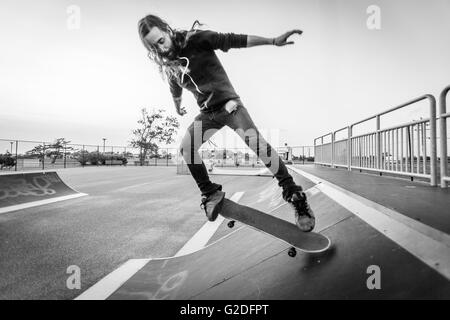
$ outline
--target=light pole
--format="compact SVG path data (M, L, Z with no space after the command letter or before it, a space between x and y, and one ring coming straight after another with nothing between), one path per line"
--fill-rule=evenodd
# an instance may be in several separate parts
M103 155L104 165L106 165L106 161L105 148L105 141L107 140L106 138L102 138L103 140ZM103 161L102 162L103 164Z
M106 138L102 138L103 140L103 153L105 153L105 142L107 139Z

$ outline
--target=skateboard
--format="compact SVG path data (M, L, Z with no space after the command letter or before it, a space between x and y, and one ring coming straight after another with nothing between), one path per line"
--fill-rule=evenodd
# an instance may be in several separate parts
M297 253L297 249L306 253L319 253L325 251L330 247L331 243L330 239L324 235L313 232L303 232L294 224L252 208L247 206L241 205L225 198L221 210L220 214L231 221L228 222L228 228L233 228L236 220L259 231L283 241L291 246L288 252L289 257L295 257Z

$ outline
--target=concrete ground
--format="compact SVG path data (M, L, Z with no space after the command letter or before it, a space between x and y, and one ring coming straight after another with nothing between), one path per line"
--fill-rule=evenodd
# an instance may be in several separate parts
M272 237L242 225L236 226L230 231L226 229L226 223L222 223L217 232L222 236L213 236L209 245L189 254L170 258L143 261L144 265L121 284L116 281L117 289L107 295L107 299L214 299L248 300L253 299L448 299L450 295L450 240L447 234L440 231L445 228L448 197L444 191L415 183L411 184L406 180L389 179L339 171L318 167L310 166L291 169L295 178L307 191L310 205L314 209L317 220L315 231L329 237L333 246L323 253L313 254L300 253L293 259L287 253L290 246ZM280 200L277 190L276 181L271 180L248 191L239 202L292 221L292 210ZM436 229L419 221L417 214L435 216ZM404 213L396 211L392 207L401 208ZM429 212L420 212L427 209L435 208ZM121 273L116 271L111 278Z
M199 207L200 199L196 184L189 175L176 175L174 167L87 167L62 170L58 170L59 175L68 185L81 192L88 193L85 197L7 213L0 214L0 299L70 299L74 298L129 259L134 258L151 258L172 256L196 233L206 220ZM268 177L238 177L216 176L213 180L222 184L228 195L242 188L253 188ZM68 290L65 282L70 275L65 272L70 265L75 265L81 268L81 290Z
M199 192L190 175L176 175L174 167L83 168L58 171L67 184L89 196L0 215L0 299L71 299L85 293L107 299L336 299L448 299L450 295L450 247L448 209L449 191L430 187L424 183L339 170L310 165L290 168L295 179L307 192L310 204L315 211L317 219L316 231L328 236L332 241L332 249L318 255L299 254L293 259L286 254L289 246L273 238L239 224L230 230L222 220L208 237L207 245L189 254L173 257L199 233L206 235L210 227L199 207ZM276 180L270 177L217 175L211 179L223 185L228 197L241 193L240 203L292 221L294 213L284 203ZM81 290L69 290L66 285L68 266L80 266L82 283ZM375 266L382 271L382 285L379 291L368 287L369 268ZM142 265L126 277L122 273L130 271L130 261Z

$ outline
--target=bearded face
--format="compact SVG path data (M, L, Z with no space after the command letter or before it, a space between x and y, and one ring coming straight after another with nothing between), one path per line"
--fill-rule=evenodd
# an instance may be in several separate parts
M167 32L163 31L157 27L153 27L150 31L145 37L145 40L153 46L154 46L160 55L162 57L166 58L170 60L174 59L178 50L177 50L176 46L172 40L171 35Z

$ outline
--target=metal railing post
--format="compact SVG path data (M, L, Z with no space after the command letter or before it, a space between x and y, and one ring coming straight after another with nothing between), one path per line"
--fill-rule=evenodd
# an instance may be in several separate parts
M302 154L303 164L305 164L305 157L304 148L305 148L303 145L302 150Z
M444 179L447 175L448 166L447 151L447 124L446 122L447 118L443 115L447 113L446 108L446 98L447 94L450 90L450 84L441 92L439 100L439 114L440 136L440 178L441 188L447 188L448 182Z
M347 165L348 171L351 171L352 161L352 142L351 144L352 136L352 126L348 126L348 131L347 148Z
M335 136L336 132L331 132L331 165L332 169L334 167L335 157Z
M315 156L314 159L314 163L315 163L317 159L316 154L318 154L317 149L316 143L316 139L314 139L313 142L314 148L314 152Z
M426 95L430 102L430 159L430 186L437 186L437 147L436 116L436 98L432 95Z
M16 152L15 150L16 154L16 158L15 156L16 160L15 167L15 171L17 171L18 163L18 140L16 140Z
M320 147L321 151L321 162L324 163L323 152L323 148L324 150L323 145L323 135L321 138L321 149Z
M382 154L381 149L381 134L380 130L381 126L380 121L380 115L377 115L376 118L376 128L377 132L376 137L376 144L377 154L376 152L377 162L376 160L377 169L381 169Z

